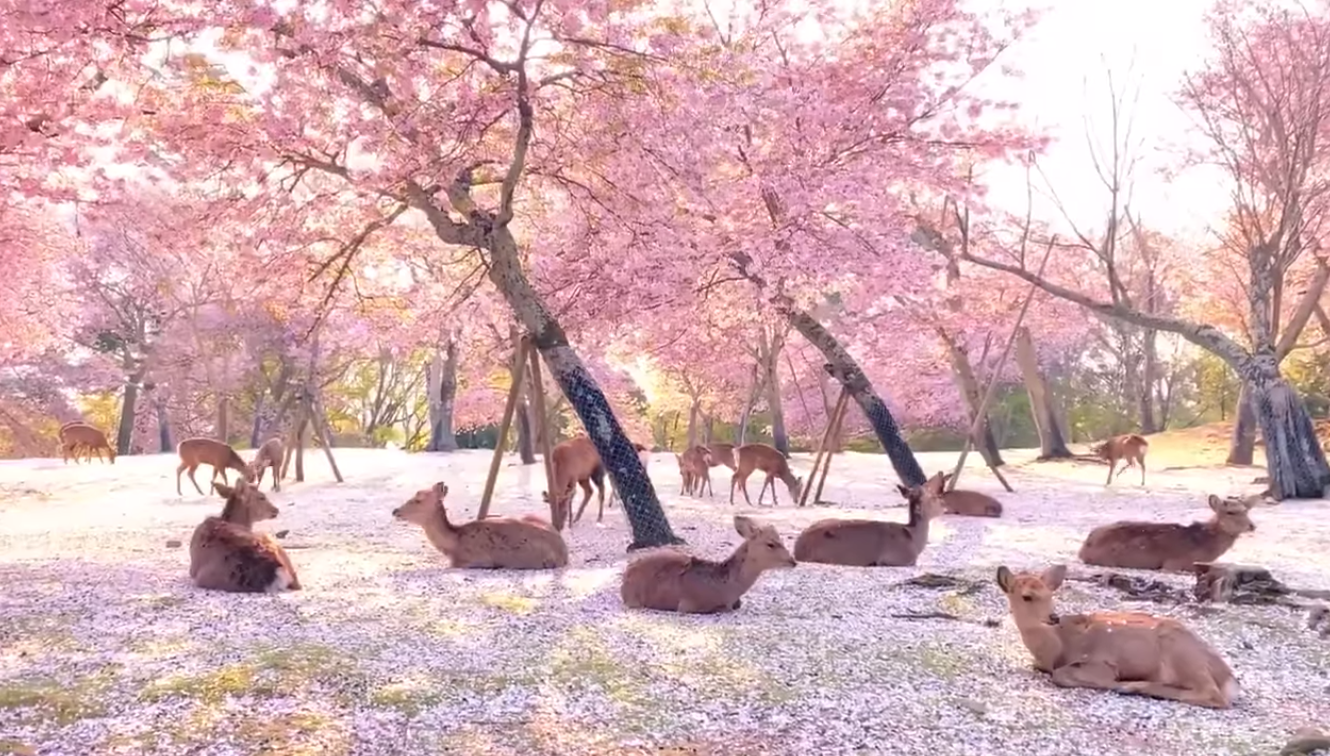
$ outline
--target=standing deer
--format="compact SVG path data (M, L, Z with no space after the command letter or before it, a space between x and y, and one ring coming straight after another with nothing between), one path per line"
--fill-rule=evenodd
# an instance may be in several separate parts
M675 455L680 468L681 476L684 481L684 493L701 497L703 491L710 486L709 470L711 459L705 446L695 446L688 449L681 455Z
M710 456L709 467L715 467L720 465L724 465L733 471L737 469L735 454L736 445L727 443L709 443L702 446L708 451Z
M282 466L285 449L282 437L273 437L268 440L259 448L250 464L250 474L254 479L256 485L260 485L266 469L271 469L273 481L272 491L280 491L280 482L282 478L283 466Z
M741 446L734 450L737 458L737 466L732 476L730 498L730 504L734 505L734 493L736 486L740 488L748 505L753 506L746 488L746 481L753 472L759 470L765 473L765 479L763 487L759 494L759 507L766 489L770 486L773 496L773 506L778 506L774 480L778 477L785 483L792 498L797 501L802 489L803 479L795 477L791 471L786 457L773 447L765 444L755 443Z
M1056 615L1052 596L1065 580L1066 565L1055 565L1040 573L1014 573L1005 566L999 567L995 580L1007 597L1010 613L1037 670L1051 674L1052 682L1061 687L1089 688L1168 699L1211 708L1228 708L1241 690L1229 666L1212 647L1174 619L1141 613L1117 612L1068 615Z
M195 471L202 464L207 464L213 467L212 481L220 476L224 484L228 482L225 472L228 468L234 470L247 480L251 479L250 467L230 445L208 438L196 437L183 440L178 444L178 452L181 462L177 468L177 487L178 495L182 495L180 476L187 470L191 481L202 496L203 492L195 478Z
M90 463L94 450L100 460L104 459L102 455L103 450L107 453L106 461L115 464L116 451L109 443L106 436L101 430L82 422L71 422L61 426L58 435L61 442L62 457L66 464L71 455L78 464L80 451L84 454Z
M1139 434L1126 434L1111 438L1097 446L1092 450L1095 455L1109 462L1110 467L1105 486L1110 485L1115 477L1114 472L1119 461L1125 460L1126 464L1117 472L1119 476L1129 468L1138 464L1141 472L1141 485L1145 486L1145 456L1149 445L1147 440Z
M599 510L596 522L602 522L605 505L605 471L599 455L588 436L579 436L559 443L551 450L551 462L553 470L554 492L544 492L543 496L547 502L553 499L570 526L580 520L591 498L593 482L598 493ZM572 497L576 486L580 486L585 494L575 517L570 517Z

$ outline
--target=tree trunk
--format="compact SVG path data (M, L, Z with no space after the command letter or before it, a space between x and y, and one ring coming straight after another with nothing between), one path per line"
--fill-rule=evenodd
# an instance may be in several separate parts
M485 238L490 254L489 276L530 335L548 370L577 414L597 451L614 488L619 494L634 534L629 550L682 543L672 530L638 454L617 420L605 396L570 345L563 330L529 282L521 266L518 246L507 225L488 229Z
M927 479L912 452L904 440L894 419L883 401L853 358L830 332L809 314L801 310L790 308L785 313L791 325L823 354L834 377L848 390L867 418L890 460L899 480L907 486L923 485Z
M1027 391L1034 423L1040 439L1040 460L1072 458L1072 454L1067 447L1065 438L1053 408L1053 398L1046 379L1039 367L1036 351L1028 328L1022 326L1018 332L1015 347L1016 357Z
M531 380L526 380L527 376L523 376L524 383L515 412L517 423L517 450L522 465L531 465L536 463L535 451L536 445L532 395L534 388ZM516 360L516 351L521 345L520 333L514 324L510 328L510 341L514 350L514 359L509 364L510 380L517 381L518 377L515 370Z
M131 453L140 387L143 375L141 371L127 377L123 394L121 411L116 440L116 449L117 455L127 455Z
M167 453L174 451L171 435L168 412L165 399L160 389L156 389L153 394L153 402L157 418L160 452Z
M1141 434L1151 434L1160 430L1156 420L1154 405L1154 393L1158 370L1157 345L1157 331L1153 329L1144 329L1142 334L1143 344L1142 366L1138 396L1138 406Z
M773 440L772 445L785 456L789 457L789 442L784 420L781 387L778 372L778 361L784 339L766 333L764 328L759 345L768 407L771 417L771 425Z
M1271 496L1277 499L1322 499L1330 482L1330 469L1306 407L1294 388L1283 379L1273 353L1259 353L1243 365L1240 373L1244 379L1243 391L1264 437Z
M1234 426L1230 441L1230 446L1226 464L1231 465L1254 465L1255 436L1257 421L1253 408L1248 382L1244 380L1241 385L1235 408Z
M459 448L454 429L453 417L457 387L458 349L454 334L450 332L443 350L444 360L435 359L431 366L437 374L429 377L435 381L428 384L432 393L430 399L431 433L427 451L453 452Z
M686 431L686 449L691 449L697 445L697 425L700 403L698 399L694 397L691 401L688 416L688 421Z
M983 392L965 350L948 335L942 332L953 370L953 376L969 410L969 420L971 424L978 415L983 399ZM986 409L977 436L973 441L976 449L989 467L1001 467L1003 463Z
M702 443L708 445L712 443L714 436L714 416L710 413L703 414L702 433Z
M752 411L762 390L762 384L758 366L755 362L752 369L751 385L752 386L739 419L736 442L736 446L741 446L745 444Z
M218 440L224 443L229 443L230 400L228 396L222 392L217 395L217 412L215 430L215 435Z

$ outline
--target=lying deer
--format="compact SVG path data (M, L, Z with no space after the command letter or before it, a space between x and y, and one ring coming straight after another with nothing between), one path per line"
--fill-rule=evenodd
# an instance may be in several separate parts
M993 497L980 492L959 489L946 491L945 486L952 476L951 474L943 474L943 491L941 495L944 513L954 515L978 517L990 517L997 518L1002 516L1003 510L1002 504Z
M99 460L103 460L102 451L107 453L106 459L111 464L115 463L116 451L109 443L106 436L101 430L81 422L70 422L60 427L58 435L61 442L62 457L66 464L71 455L78 464L80 451L91 463L92 453L95 451Z
M1093 448L1093 453L1099 457L1109 462L1110 467L1105 485L1110 485L1114 478L1114 471L1119 461L1125 460L1126 464L1116 473L1119 475L1130 467L1139 464L1141 475L1141 485L1145 486L1145 456L1149 443L1143 436L1136 434L1126 434L1113 437Z
M741 598L767 569L794 568L796 564L774 527L758 525L748 517L734 516L734 528L745 539L728 559L719 562L698 558L673 549L662 549L635 559L624 570L621 587L621 598L626 607L701 614L731 611L741 607Z
M255 481L256 485L261 484L265 471L270 468L272 472L273 484L272 491L280 491L280 482L282 477L285 448L281 437L273 437L268 440L259 448L249 466L249 474Z
M200 494L204 494L195 478L195 471L202 464L207 464L213 467L212 481L220 476L224 484L228 482L225 472L228 468L234 470L247 480L251 480L250 467L232 447L222 442L207 438L197 437L183 440L178 444L178 452L181 462L177 468L177 487L178 495L182 495L180 475L187 470L191 480Z
M898 486L899 492L907 498L909 511L908 522L904 524L866 519L824 519L811 524L796 538L793 555L800 561L853 566L913 566L928 543L929 522L944 512L941 498L943 474L939 472L922 486L910 487Z
M763 487L759 494L758 506L760 505L765 491L769 485L773 495L773 506L778 506L774 481L777 477L785 483L791 496L795 501L799 499L804 479L795 477L791 471L786 457L773 447L765 444L756 443L741 446L734 450L738 464L732 476L730 503L734 505L734 491L736 486L741 488L746 502L749 506L753 506L746 488L746 481L754 471L761 470L766 475Z
M1122 521L1095 528L1086 538L1079 552L1081 561L1089 565L1126 568L1191 572L1195 563L1215 561L1232 548L1240 535L1256 530L1248 513L1256 497L1245 498L1231 497L1223 499L1211 494L1207 499L1213 514L1209 521L1187 524Z
M696 496L700 498L702 494L710 485L709 469L711 465L711 458L706 446L693 446L685 451L682 455L675 455L679 465L681 476L684 482L683 493Z
M1229 708L1240 689L1229 666L1216 651L1176 620L1142 613L1108 612L1060 616L1054 612L1053 595L1065 579L1066 567L1058 564L1039 575L1031 573L1013 573L1004 565L997 570L997 583L1008 599L1010 612L1037 670L1051 673L1053 683L1062 687L1083 687L1169 699L1212 708Z
M253 523L277 517L279 511L258 488L241 478L234 488L214 482L213 487L226 501L220 516L209 516L196 529L190 543L190 577L199 588L235 592L272 592L301 589L298 577L284 549L270 535L254 533Z
M737 466L735 456L735 445L726 443L709 443L702 446L710 455L709 467L713 467L724 465L733 471L737 470Z
M447 485L439 481L431 488L419 491L403 505L393 510L393 517L421 527L430 543L447 557L452 568L475 569L546 569L568 566L568 549L560 534L546 521L534 515L527 515L520 518L490 517L455 526L449 521L444 501L448 493Z

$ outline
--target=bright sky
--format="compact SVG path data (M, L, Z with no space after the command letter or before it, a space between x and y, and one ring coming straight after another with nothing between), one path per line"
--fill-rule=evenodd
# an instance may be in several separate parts
M1071 217L1084 228L1101 227L1109 197L1095 176L1085 135L1087 117L1105 150L1111 147L1109 96L1105 71L1112 69L1115 87L1140 90L1134 114L1133 139L1143 140L1132 206L1147 226L1186 238L1204 233L1228 204L1227 190L1216 173L1192 170L1169 182L1157 174L1158 168L1176 164L1180 143L1196 139L1189 116L1173 102L1184 72L1201 67L1208 48L1202 19L1213 0L1117 0L1113 3L1084 0L1044 0L1050 10L1014 52L1011 62L1026 73L1023 83L1012 95L1023 104L1021 118L1035 120L1058 140L1040 163ZM1024 170L1016 168L990 174L991 201L1009 210L1023 212L1026 204ZM1053 222L1061 216L1049 199L1037 196L1044 185L1036 174L1036 216ZM1006 0L1006 8L1019 0Z

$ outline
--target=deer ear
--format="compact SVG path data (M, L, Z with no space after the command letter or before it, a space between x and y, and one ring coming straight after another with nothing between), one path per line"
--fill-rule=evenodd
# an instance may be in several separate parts
M544 502L549 503L550 501L550 496L548 491L542 490L542 498Z
M1059 564L1050 567L1044 571L1041 577L1043 581L1050 591L1056 591L1063 583L1065 579L1067 571L1067 566L1063 564Z
M1224 501L1216 495L1210 494L1208 497L1208 504L1211 509L1216 512L1222 511L1224 507Z
M445 497L448 492L448 487L444 482L440 481L433 485L433 492L441 498Z
M898 483L897 488L900 494L905 497L908 498L910 494L910 489L904 485Z
M223 498L230 498L235 493L235 489L225 484L213 482L212 486L218 495Z
M996 574L996 582L1000 589L1005 593L1010 593L1011 585L1014 576L1006 565L998 567Z
M751 538L758 528L756 524L751 518L740 515L735 515L733 519L733 524L737 533L746 539Z

